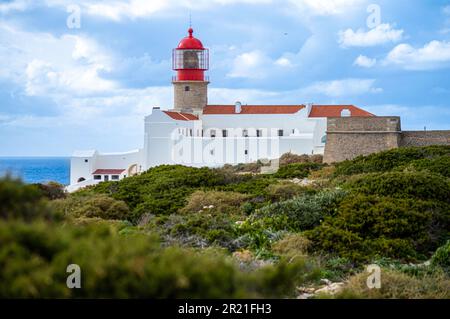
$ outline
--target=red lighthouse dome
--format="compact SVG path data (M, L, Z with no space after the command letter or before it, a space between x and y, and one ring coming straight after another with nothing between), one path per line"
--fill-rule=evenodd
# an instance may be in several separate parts
M194 32L192 28L189 28L188 30L189 36L186 37L181 40L177 48L178 49L187 49L204 50L204 48L202 42L198 39L194 37L193 36L193 32Z
M193 36L193 29L190 27L188 31L189 35L181 40L177 48L173 50L173 70L177 71L177 75L175 81L205 81L205 77L204 72L209 69L209 54L208 49L205 49L201 41Z

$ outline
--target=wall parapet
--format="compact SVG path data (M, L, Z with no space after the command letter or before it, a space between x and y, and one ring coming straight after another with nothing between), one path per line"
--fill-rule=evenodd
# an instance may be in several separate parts
M334 163L353 159L358 156L362 155L366 155L400 147L413 147L437 145L450 145L450 130L430 131L401 131L401 117L393 116L391 117L367 117L329 118L327 122L327 142L325 146L324 159L324 163Z

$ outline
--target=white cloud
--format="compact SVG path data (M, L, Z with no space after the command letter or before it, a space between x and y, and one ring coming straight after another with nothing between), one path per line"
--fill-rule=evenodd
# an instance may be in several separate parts
M403 30L394 29L390 24L380 24L379 26L366 32L365 30L359 29L356 32L351 29L339 32L339 42L342 47L369 47L383 44L391 42L397 42L401 40L404 32Z
M289 59L285 57L283 57L279 58L279 59L275 61L275 64L282 67L292 67L293 65L293 64L290 59Z
M354 66L355 65L366 68L371 68L376 65L377 60L374 58L370 58L366 56L362 55L359 55L354 62Z
M14 11L22 11L26 10L29 6L30 5L30 1L26 0L16 0L12 1L4 3L0 3L0 13L6 14L7 13Z
M324 16L337 15L345 13L349 10L354 9L359 6L367 2L366 0L289 0L289 2L293 4L302 12L306 11L311 14L315 15Z
M450 17L450 5L448 5L444 7L443 8L442 10L445 15L449 15Z
M436 41L436 40L428 43L421 48L415 48L408 44L401 44L395 47L387 56L384 62L385 65L396 65L408 70L430 70L450 66L450 42L442 41Z
M289 58L283 56L275 60L273 60L261 51L259 50L255 50L253 51L247 52L240 54L234 58L230 71L227 75L228 77L237 78L260 79L266 78L270 73L271 75L275 68L283 68L281 69L291 68L295 66Z
M254 79L263 78L265 75L263 65L268 63L269 59L261 52L256 50L255 51L249 52L244 53L237 56L233 62L231 70L228 74L229 77L242 78L250 78Z
M4 23L0 23L0 32L2 36L0 51L0 76L23 86L27 95L37 95L70 93L76 95L83 95L115 88L116 84L112 81L103 79L99 73L111 71L114 64L114 59L92 39L81 35L64 35L57 37L47 33L29 32L19 30Z
M348 97L372 93L379 93L383 91L383 89L374 86L376 81L373 79L356 79L350 78L347 79L328 81L317 82L306 88L300 90L302 94L311 95L324 95L330 97Z
M120 21L124 19L132 19L143 18L156 15L160 15L163 11L198 10L204 10L219 5L223 6L237 4L265 4L270 3L274 0L182 0L184 1L176 0L102 0L98 1L90 0L46 0L46 5L52 7L56 6L64 8L72 4L76 4L80 6L85 13L94 16L98 16L115 21Z
M429 130L448 130L448 118L450 115L450 108L446 105L419 105L409 106L393 104L383 104L381 105L370 105L363 107L368 111L379 116L400 116L402 121L402 130L421 130L425 127Z

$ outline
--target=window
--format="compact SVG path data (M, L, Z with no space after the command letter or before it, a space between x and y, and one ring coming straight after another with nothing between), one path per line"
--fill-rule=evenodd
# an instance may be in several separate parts
M292 129L292 134L295 134L295 129Z
M215 130L211 130L210 133L211 138L215 138L216 136L216 131Z
M77 181L79 183L83 182L84 180L85 182L85 178L84 177L80 177Z
M325 144L327 140L327 136L325 134L321 139L321 143Z
M94 175L94 180L101 180L101 175Z
M193 130L191 128L189 132L191 137L193 136Z
M112 175L111 178L113 180L119 180L119 175Z
M243 138L244 137L248 137L248 130L244 129L242 133Z
M85 159L84 162L87 163L88 163L88 159Z
M282 130L278 130L278 136L280 137L284 136L284 131Z
M343 109L341 112L341 117L351 117L351 111L348 109Z
M187 92L190 91L190 87L189 86L185 86L184 90Z
M246 155L248 155L248 150L245 150L244 153Z
M104 175L104 181L109 181L109 175Z
M210 155L214 155L215 151L214 153L214 149L213 149L211 150L210 151Z
M222 130L222 135L225 139L228 135L228 134L227 130Z
M262 130L256 130L256 133L257 137L261 137L262 135Z

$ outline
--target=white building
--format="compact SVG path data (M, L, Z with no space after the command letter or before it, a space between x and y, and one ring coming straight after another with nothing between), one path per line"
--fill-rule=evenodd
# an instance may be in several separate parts
M232 105L207 105L207 87L209 82L203 73L209 68L208 52L199 40L193 37L193 30L189 28L189 36L183 39L173 53L173 67L178 75L173 79L174 93L174 108L168 111L155 107L150 115L145 118L145 131L143 148L125 153L102 154L95 150L75 152L71 160L71 174L68 192L104 181L114 181L140 173L152 167L165 164L177 164L200 167L204 166L213 167L229 164L249 163L261 159L275 159L288 152L296 154L323 154L326 141L327 117L367 117L375 116L353 105L316 105L312 104L290 105L242 105L239 101Z

